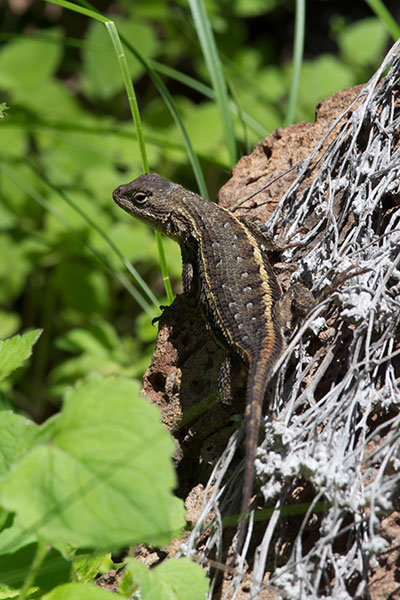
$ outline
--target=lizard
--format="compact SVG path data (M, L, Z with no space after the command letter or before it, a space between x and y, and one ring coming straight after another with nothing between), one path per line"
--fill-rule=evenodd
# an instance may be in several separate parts
M287 306L283 310L284 297L267 255L268 240L255 225L195 193L168 181L153 173L148 173L114 189L113 196L115 202L131 215L179 243L182 256L182 277L184 294L190 297L199 297L204 316L218 340L230 351L238 355L248 369L246 389L246 439L245 468L241 504L241 514L236 547L237 554L242 550L246 532L245 516L249 508L253 491L255 472L255 462L264 397L276 363L285 348L285 327L287 323Z

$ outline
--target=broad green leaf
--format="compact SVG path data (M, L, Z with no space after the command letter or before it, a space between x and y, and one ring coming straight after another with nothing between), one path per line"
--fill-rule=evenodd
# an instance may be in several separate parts
M255 84L259 103L263 100L279 103L287 92L286 82L282 76L282 70L272 66L271 67L265 68L259 71ZM239 95L242 90L238 90ZM241 105L245 107L247 104Z
M13 238L7 234L0 235L0 303L4 305L8 305L10 301L14 299L23 289L28 273L32 267L26 257L22 243L16 244Z
M109 591L103 589L93 584L83 583L69 583L60 586L51 591L50 593L43 596L42 600L116 600L119 596Z
M228 163L228 154L227 149L223 141L223 135L218 110L214 102L204 102L199 105L192 105L186 112L185 121L188 131L190 131L191 140L197 152L201 152L208 153L223 162Z
M65 125L64 129L68 132L68 120L72 128L75 124L73 119L82 118L84 114L79 107L77 100L68 87L58 80L54 79L48 79L39 86L35 86L29 91L29 95L25 95L21 100L24 104L28 106L30 111L35 111L39 117L47 123L52 124L55 120L58 124L59 119ZM63 139L65 131L53 130L53 136Z
M95 552L93 553L85 553L76 555L73 560L73 567L75 575L79 582L83 583L87 583L94 580L97 575L104 573L113 568L113 563L111 557L111 553L107 552Z
M93 21L90 26L84 51L84 65L81 80L83 92L92 99L99 98L103 100L110 99L123 88L123 83L120 70L110 37L104 25ZM153 26L138 22L133 19L113 19L119 32L123 35L136 47L140 49L141 54L149 58L154 56L158 47L158 43ZM130 66L131 78L136 79L143 71L143 67L138 61L130 59Z
M51 542L66 543L79 547L114 548L141 542L156 544L167 544L183 525L183 505L171 494L176 482L171 459L174 444L161 424L158 409L139 395L139 384L116 376L103 379L99 376L92 376L84 380L67 393L51 442L35 446L10 472L0 483L0 502L7 510L16 512L27 530L35 532L38 537Z
M0 584L0 600L7 600L15 598L19 596L20 595L20 591L15 589L13 589L8 586L4 586Z
M96 198L96 206L100 206L104 207L108 210L114 206L111 193L113 189L119 185L122 181L121 174L111 164L105 169L103 164L86 165L82 174L83 184L88 193L91 198ZM115 162L120 145L120 138L116 135L107 134L101 133L102 140L107 136L108 144L108 151ZM130 158L127 164L131 169L132 154L136 145L136 141L132 135L129 141L131 150Z
M383 56L388 39L388 33L384 25L376 18L367 18L360 21L357 21L347 26L338 36L338 43L344 58L350 65L368 66L377 65Z
M150 570L143 563L131 558L126 558L126 570L123 581L121 585L121 591L132 592L137 585L140 590L140 598L143 600L188 600L205 600L209 588L208 581L201 566L191 561L187 558L173 559L163 561L160 565Z
M23 584L25 579L31 568L36 551L37 545L34 543L20 549L13 553L6 554L4 553L0 555L0 583L11 586L13 588L20 588ZM61 554L55 549L51 549L40 566L36 575L34 585L39 587L42 592L47 592L56 586L69 580L70 574L71 564L63 558Z
M54 434L54 430L57 425L58 419L58 414L51 417L40 427L24 418L17 415L12 415L16 418L13 419L14 423L9 424L10 419L5 419L3 423L3 427L0 431L0 451L3 456L3 473L9 469L11 465L22 458L27 451L35 445L48 443ZM18 550L36 541L32 531L27 531L23 526L18 516L4 513L0 516L7 518L2 522L0 536L0 555L13 552L14 553ZM5 434L4 430L9 425L13 435ZM0 423L4 413L0 412ZM15 439L19 432L20 434L19 440Z
M5 126L1 125L1 142L0 153L3 158L9 158L20 157L26 153L28 142L26 134L21 126L7 123ZM1 228L5 228L3 224Z
M41 334L41 330L37 329L25 333L22 335L17 335L3 341L0 341L0 382L13 371L22 365L26 359L30 357L32 352L32 347L36 342Z
M17 332L20 328L21 322L21 317L16 313L0 310L0 340L11 336Z
M117 246L124 257L136 264L139 262L148 262L152 261L154 263L157 259L157 249L153 231L148 227L140 223L136 222L132 219L127 222L122 222L122 217L120 222L116 222L110 227L108 232L109 236ZM121 268L121 262L118 256L111 254L110 259L116 268Z
M17 97L21 98L22 95L26 100L27 95L32 88L42 84L57 68L60 58L62 50L58 30L48 31L46 38L27 36L25 37L19 36L8 42L0 53L0 87L9 91L17 93Z
M75 381L89 372L95 370L105 375L116 374L134 377L140 375L149 363L151 355L151 349L147 352L140 351L140 359L138 360L139 349L140 345L137 340L131 337L121 338L111 324L100 318L94 317L85 329L77 328L71 330L56 341L57 346L67 352L79 355L64 361L52 370L50 377L53 386ZM151 341L154 340L156 330L153 326ZM147 323L149 323L148 315L144 315ZM142 372L138 371L142 365ZM145 360L145 365L140 364ZM141 335L141 340L145 339Z
M147 367L151 359L151 352L148 353L143 353L139 360L136 353L131 355L131 362L125 366L110 356L83 353L76 357L65 360L51 371L50 377L51 391L56 395L62 395L67 384L73 384L76 380L85 376L90 373L95 372L105 375L120 375L130 377L137 377L141 376Z
M26 532L19 520L15 515L7 513L7 520L0 533L0 556L8 554L14 553L27 546L36 542L35 536L30 532Z
M74 262L65 260L59 265L57 273L58 281L58 287L65 305L69 308L88 315L98 312L103 312L109 305L110 301L108 280L102 272L84 263Z
M184 557L177 560L166 560L159 565L156 569L157 576L168 586L173 590L177 600L184 600L190 597L193 600L205 600L209 587L209 583L201 566Z
M42 158L48 178L54 183L61 187L76 186L86 168L91 165L100 166L107 169L113 157L107 143L107 136L101 137L99 133L95 131L85 131L85 123L80 116L79 121L81 128L65 130L61 133L48 130L40 133L37 138L42 149ZM88 127L92 123L86 119ZM95 209L97 204L91 200Z
M9 469L11 465L21 458L26 452L30 445L32 438L33 431L39 427L26 418L7 410L0 411L0 476L4 475Z
M333 56L327 54L319 56L315 61L304 62L302 69L300 81L298 107L296 114L296 120L313 120L315 112L315 105L323 99L329 96L336 91L351 86L355 84L354 74L350 68Z
M109 323L99 317L95 317L86 329L78 328L72 329L61 338L57 340L57 346L69 352L75 352L84 351L99 356L105 356L109 355L110 350L116 350L119 348L121 341L114 327Z
M16 216L8 207L3 204L0 204L0 231L5 231L12 228L17 224L17 220ZM3 136L2 138L2 143L4 143ZM2 132L3 134L3 129Z
M6 205L16 216L20 225L27 219L37 219L42 214L42 210L36 202L32 202L32 198L25 191L26 186L36 189L40 189L42 184L38 173L27 165L20 162L17 168L12 167L15 179L10 178L6 170L4 170L1 183L0 196L0 201ZM1 131L0 155L5 156L9 153L14 158L16 150L21 157L22 150L18 151L20 146L26 150L25 134L22 130L19 135L18 127L10 126L11 134L5 133L3 139L3 128ZM13 149L3 147L5 144L12 145ZM8 130L8 124L4 131ZM14 131L16 135L14 141Z
M45 220L46 232L50 239L59 240L60 236L65 235L66 231L65 222L75 231L86 238L90 239L93 235L93 229L88 219L106 232L110 223L110 219L104 210L98 207L88 195L74 190L67 193L66 198L57 193L49 195L48 199L52 210L56 214L48 213Z

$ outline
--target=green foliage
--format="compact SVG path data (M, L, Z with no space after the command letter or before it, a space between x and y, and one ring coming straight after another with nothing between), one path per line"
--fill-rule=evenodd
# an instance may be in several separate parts
M105 378L93 373L66 391L61 411L39 426L26 418L6 410L0 411L0 569L0 595L5 598L14 596L15 591L21 588L21 594L35 591L50 592L49 597L67 597L76 588L61 585L70 581L72 571L80 582L76 591L89 596L97 589L87 585L105 568L113 566L107 549L116 549L137 543L166 544L179 535L184 523L182 502L172 494L176 481L171 459L174 445L169 435L161 425L158 410L139 394L140 385L135 381L115 376ZM19 367L29 355L40 332L35 331L3 341L0 352L7 362L5 372ZM178 568L176 587L184 587L189 567L183 562L182 574ZM95 553L78 554L72 548L97 548ZM114 332L103 327L104 338L115 342ZM69 343L74 345L83 336L82 331L70 336ZM144 575L141 570L134 578L139 586ZM201 569L195 576L206 585ZM83 341L89 346L94 343L90 337ZM165 578L162 568L159 576Z
M166 544L183 524L182 505L171 493L176 482L170 458L174 444L160 425L156 408L139 396L139 385L126 379L111 377L103 379L93 374L67 393L62 409L45 436L38 432L42 442L34 445L13 467L0 483L0 502L7 510L17 514L24 528L37 536L52 543L60 542L80 547L113 548L144 541L155 544Z
M208 590L208 586L201 567L186 558L178 560L167 560L150 571L143 564L136 560L128 558L126 561L126 567L124 575L124 579L121 585L121 590L129 596L136 588L140 588L141 600L186 600L189 598L192 600L203 600L206 596Z
M53 591L43 597L43 600L112 600L115 598L115 594L106 590L100 588L94 585L87 585L79 583L70 583L56 587Z
M14 336L13 338L2 341L0 341L0 382L8 375L17 368L31 355L32 347L38 339L41 333L40 329L25 333L23 336Z
M0 54L0 86L12 94L13 101L26 101L26 96L33 89L49 80L55 71L61 57L62 45L61 32L57 29L53 29L48 37L44 39L37 37L16 38L8 43Z
M86 96L92 100L108 100L123 89L123 83L119 69L117 59L113 50L110 37L102 23L92 22L89 27L83 54L83 67L81 75L82 88ZM127 17L127 18L114 20L119 32L128 39L135 39L135 44L146 57L151 58L158 54L159 43L154 29L149 23L139 22L135 19ZM130 59L129 64L131 77L136 80L143 74L144 68L138 61Z
M16 591L23 586L24 581L34 559L37 547L37 543L32 543L14 552L2 554L0 560L1 586L6 586ZM61 583L69 579L71 569L71 565L69 561L65 560L59 551L52 549L47 554L36 574L35 586L34 590L39 590L43 593L49 591Z
M122 581L119 586L119 597L128 598L137 597L135 592L140 591L140 599L145 600L205 600L208 589L208 584L201 567L185 558L177 560L168 560L151 570L135 559L127 558L125 562L125 569ZM86 585L79 583L69 583L57 587L50 593L44 596L43 600L111 600L115 595L92 585Z
M387 43L387 33L383 24L377 18L369 18L348 26L338 35L338 43L344 59L348 64L361 67L366 67L375 64L377 55L382 57Z
M4 118L6 116L8 108L9 108L5 102L1 102L0 105L0 118Z
M165 295L154 235L112 204L111 189L139 175L143 165L202 193L212 197L228 176L237 150L248 149L285 121L292 75L292 4L284 0L180 1L170 4L160 0L129 2L106 3L111 13L103 15L77 4L68 4L78 12L37 10L28 7L7 16L0 53L0 340L24 330L25 334L0 342L0 597L99 598L112 595L92 584L96 576L115 566L109 550L137 542L165 544L183 526L182 505L172 494L174 479L171 463L172 443L159 424L155 409L139 396L139 385L125 378L139 379L149 363L156 330L150 323ZM399 28L379 0L368 0L376 16L362 2L358 21L345 13L332 15L322 35L320 22L325 3L317 0L307 15L304 59L301 65L294 120L313 120L315 104L336 90L365 81L381 61L390 37ZM151 570L130 559L118 593L127 597L139 589L142 598L203 598L208 585L199 567L186 560L167 561ZM170 274L175 284L181 275L179 248L168 239L164 246ZM63 397L59 414L52 415Z

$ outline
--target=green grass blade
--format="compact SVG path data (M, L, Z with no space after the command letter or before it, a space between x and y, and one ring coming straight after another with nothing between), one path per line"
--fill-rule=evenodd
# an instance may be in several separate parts
M121 41L114 22L110 20L104 23L112 41L117 59L120 65L124 84L132 116L136 131L142 162L142 168L144 173L149 172L149 167L143 134L143 130L139 111L136 96L132 82L126 57Z
M115 254L125 266L144 293L145 293L153 305L157 307L159 303L157 298L147 284L140 275L135 268L122 254L111 238L72 200L65 193L62 189L52 184L45 176L41 175L42 178L48 186L62 197L64 201L76 211L107 243Z
M212 88L183 73L180 72L171 67L162 64L153 60L150 63L154 70L170 78L175 80L192 89L200 93L204 96L212 100L216 101L216 96ZM246 124L262 137L266 136L268 132L263 125L246 112L241 110L237 104L231 100L229 100L228 105L229 109L233 115L240 116Z
M228 106L229 102L224 76L215 41L203 0L189 0L189 2L195 26L214 91L230 159L231 167L237 162L237 149L233 123Z
M372 10L377 16L381 22L386 28L392 37L395 42L400 38L400 27L392 16L387 8L383 3L382 0L365 0Z
M131 113L136 131L142 163L143 172L149 172L149 167L143 134L143 130L135 92L131 78L125 53L117 30L113 21L106 18L94 10L80 6L64 0L52 0L52 3L56 4L99 21L104 24L110 36L121 70L124 84L127 95ZM159 232L155 232L156 240L158 249L163 281L169 302L173 302L173 295L166 262L161 236ZM132 275L136 270L128 261L124 261ZM138 281L137 277L134 278Z
M184 143L196 180L200 194L208 198L208 194L203 173L198 159L194 151L176 105L171 95L165 85L150 64L130 43L122 34L119 38L129 50L144 67L153 83L159 92L171 114L177 126L181 133ZM94 10L82 7L66 0L44 0L84 15L99 21L105 24L110 22L109 18L104 17Z
M144 141L142 125L135 92L132 82L126 57L118 32L113 21L107 21L105 25L112 41L117 58L119 62L133 120L135 125L138 143L142 160L142 168L145 173L149 172L149 167L145 145ZM167 264L164 251L161 234L156 231L155 234L159 257L161 272L168 300L171 304L174 298L170 281Z
M4 174L15 183L23 189L25 193L56 218L63 226L80 240L84 246L88 248L92 253L106 269L116 277L144 311L152 318L155 316L155 311L152 305L153 304L159 314L158 306L159 302L145 282L130 263L126 260L112 241L96 224L93 224L97 232L109 243L111 248L130 271L132 275L151 300L151 304L147 301L137 288L121 273L114 269L104 255L97 250L73 228L65 218L58 214L40 193L38 192L24 180L10 167L3 163L2 168ZM50 185L50 187L61 194L62 198L66 201L92 226L91 220L64 194L58 189ZM44 182L49 185L49 182L41 176ZM32 168L31 164L27 163L30 168ZM34 173L38 174L36 168Z
M292 79L289 97L288 108L284 124L284 126L287 126L294 122L295 112L297 100L300 75L304 46L305 20L305 0L296 0L295 32L294 43L294 53L293 60Z
M182 135L187 153L192 166L201 195L207 197L207 191L203 174L197 157L194 151L187 133L174 101L168 90L160 78L147 61L130 43L124 36L119 36L115 28L112 35L117 34L119 40L121 40L134 56L141 62L156 87L171 113ZM45 0L79 13L99 21L106 25L109 32L111 21L94 10L90 10L75 4L66 0ZM121 48L118 43L113 47L117 48L117 56ZM128 82L132 85L130 77ZM125 81L125 73L124 75L124 83Z
M67 0L43 0L45 1L73 11L91 18L101 22L104 24L109 20L96 11L96 10L83 7Z
M189 137L178 110L175 102L168 89L150 64L124 36L120 38L129 50L143 66L146 70L151 80L164 101L174 120L182 136L185 148L195 176L199 191L202 196L207 198L208 194L203 173L197 156L195 153Z

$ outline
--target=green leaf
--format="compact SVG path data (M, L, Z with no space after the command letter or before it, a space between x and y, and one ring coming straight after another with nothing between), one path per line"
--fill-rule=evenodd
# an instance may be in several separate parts
M315 105L323 99L327 97L339 89L349 87L355 84L354 74L351 69L335 57L331 55L322 55L314 61L304 62L302 69L298 100L299 107L296 112L296 120L313 120L315 112Z
M110 301L108 281L105 275L97 269L95 269L84 263L74 262L65 260L59 265L57 273L58 279L58 286L65 305L69 308L88 315L98 312L103 312L109 305Z
M172 495L176 482L171 457L174 447L172 440L161 425L158 409L139 395L139 384L122 378L93 376L82 381L66 395L63 408L50 443L35 446L10 472L0 483L0 502L7 510L16 512L27 530L35 532L38 537L51 542L68 543L78 547L92 547L106 549L125 546L140 542L162 545L168 543L183 525L183 503Z
M103 209L99 209L97 205L89 195L74 191L68 192L67 198L69 202L65 200L62 196L56 193L50 195L48 199L55 214L49 213L46 216L46 233L52 238L58 239L65 231L65 227L64 223L60 221L60 217L70 225L74 230L87 237L92 235L93 231L89 223L84 217L85 216L96 224L97 226L106 231L110 224L110 219ZM73 206L78 206L82 214L80 214Z
M0 412L0 476L6 474L13 463L22 458L30 445L33 431L39 427L26 418L14 413L10 411L5 410Z
M13 238L7 234L3 234L0 238L0 303L8 305L10 300L13 300L22 290L25 284L26 278L31 266L25 256L23 243L16 244Z
M86 329L74 328L56 341L57 347L67 352L80 355L65 360L51 371L50 378L52 391L58 394L63 391L67 383L73 383L93 370L105 375L117 374L132 377L136 377L141 375L150 361L152 351L138 353L138 341L130 337L120 338L111 324L99 317L93 317ZM146 323L150 323L147 314L142 313ZM156 330L153 326L151 341L154 340Z
M15 157L19 158L26 153L27 141L26 134L20 126L15 126L11 124L7 123L7 125L1 127L1 145L0 152L2 157ZM5 228L2 223L2 228Z
M63 120L67 117L71 122L71 127L73 118L81 120L85 114L80 110L79 105L71 90L60 81L53 79L48 79L39 86L35 86L29 91L29 95L24 95L19 101L29 108L30 111L35 111L38 115L41 121L44 118L46 123L50 123L59 119ZM56 138L60 134L53 131L48 133ZM65 132L60 133L64 136Z
M254 17L258 15L264 14L272 10L277 5L279 0L235 0L235 14L239 17Z
M165 560L158 566L150 570L143 563L131 558L127 558L124 579L121 585L121 591L127 591L131 594L137 586L140 588L140 596L142 600L188 600L205 600L209 588L208 581L201 566L191 561L187 558Z
M42 158L47 175L52 182L60 187L69 187L71 183L76 185L85 169L92 165L101 166L106 169L112 159L112 154L108 148L108 136L103 136L99 145L99 133L92 131L85 131L85 124L89 129L92 125L92 120L87 118L79 117L81 129L64 130L61 135L55 136L51 130L41 131L37 138L42 151ZM78 193L74 190L77 201L84 196L83 192ZM91 197L92 207L91 212L95 212L97 205ZM98 117L97 122L102 122ZM82 202L87 205L87 200Z
M146 226L131 219L129 222L116 222L109 228L108 232L111 239L117 246L125 258L132 261L136 264L141 261L153 262L153 265L157 260L157 250L153 232ZM115 268L120 268L119 256L109 256Z
M84 51L84 66L81 81L83 92L91 99L99 98L103 100L110 99L123 88L123 82L115 53L108 32L102 23L92 22L86 40L86 45ZM133 42L134 46L138 47L143 55L150 58L156 54L158 43L153 27L144 23L140 23L131 19L113 19L119 32ZM132 79L137 79L142 73L144 68L137 60L130 60L129 68Z
M23 584L30 570L36 551L36 543L24 547L13 553L0 555L0 583L16 588L20 588ZM46 556L39 568L35 580L35 586L38 586L42 592L46 592L50 590L54 587L69 580L70 576L71 564L63 558L61 554L53 548Z
M93 580L100 573L104 573L113 567L113 563L111 557L111 553L107 552L96 552L88 554L89 553L77 554L74 558L73 563L73 567L76 578L82 583L87 583Z
M3 175L1 185L1 200L16 216L20 227L27 218L35 218L42 213L41 208L34 202L29 197L26 192L24 186L28 185L36 189L40 188L40 178L38 173L21 162L18 163L18 178L10 177L10 169L4 169L5 161L4 160L2 166ZM3 129L2 130L2 142L0 146L0 154L13 156L16 152L19 158L23 155L26 149L26 144L25 133L19 128L11 126L11 132L3 137ZM14 239L1 236L0 242L6 238L6 243L15 244ZM5 144L12 145L12 150L3 147ZM0 255L0 278L2 272L1 253ZM7 260L9 260L9 251L7 251ZM0 291L2 291L2 284L0 284ZM4 130L8 131L9 125ZM11 175L16 175L13 170ZM0 299L2 295L0 292Z
M17 335L4 341L0 341L0 382L4 379L13 371L22 365L25 360L31 356L32 351L32 347L36 342L43 331L36 328L36 330L29 331L22 335Z
M17 552L18 550L36 542L35 538L32 533L27 533L15 515L7 514L7 520L0 534L0 556Z
M115 600L118 596L93 584L75 583L69 583L60 586L51 591L50 593L43 596L42 600Z
M55 29L51 31L48 29L46 38L28 36L24 37L20 36L15 38L7 43L0 54L0 87L7 90L15 93L15 97L25 97L31 89L42 84L57 69L61 54L61 48L59 31Z
M388 39L388 34L384 25L377 18L367 18L351 24L341 31L338 37L338 43L344 58L350 65L369 66L377 65L383 56Z
M0 310L0 339L5 339L3 338L9 337L16 333L20 328L21 324L21 317L16 313Z
M89 325L88 329L76 328L71 330L57 341L57 345L64 350L71 352L76 352L83 351L98 356L107 356L111 350L119 348L120 340L116 331L112 325L99 317L95 317Z
M7 111L8 111L10 107L4 102L1 102L0 105L0 118L5 118L3 117L7 116Z
M11 588L8 586L4 586L0 584L0 600L7 600L18 597L20 594L19 590L15 590Z

